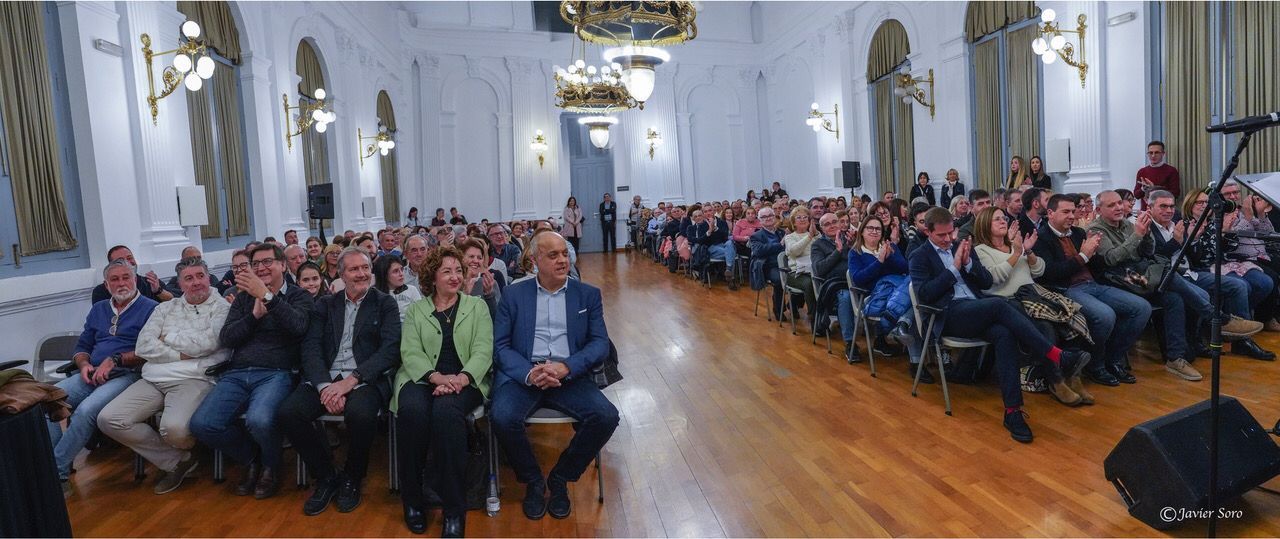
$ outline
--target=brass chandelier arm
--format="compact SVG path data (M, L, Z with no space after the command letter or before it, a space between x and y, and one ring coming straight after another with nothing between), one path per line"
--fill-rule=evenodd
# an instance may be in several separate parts
M1060 49L1054 52L1067 64L1078 70L1081 87L1084 88L1089 66L1085 59L1086 17L1083 13L1077 16L1077 30L1062 30L1059 24L1051 22L1043 24L1040 30L1041 36L1059 36L1063 34L1076 34L1079 39L1079 57L1075 54L1077 50L1075 44L1067 43Z
M174 66L168 66L162 72L162 81L164 86L161 92L157 95L155 85L153 63L155 57L178 53L195 56L205 51L205 46L192 41L183 42L178 48L165 51L155 52L151 50L151 39L148 33L144 33L139 37L143 47L142 51L147 68L149 91L147 101L154 125L158 125L158 103L174 93L182 82L182 76Z
M289 103L288 93L282 95L285 121L285 133L288 148L290 152L292 148L292 138L301 135L315 123L311 116L314 111L323 109L324 105L324 100L317 100L310 103L300 103L293 107ZM299 113L296 119L292 118L290 112L297 109ZM297 131L292 131L291 122L296 124Z

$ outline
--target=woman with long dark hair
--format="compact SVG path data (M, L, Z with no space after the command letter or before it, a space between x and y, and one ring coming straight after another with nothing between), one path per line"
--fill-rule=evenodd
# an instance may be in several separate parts
M570 196L562 213L563 225L560 233L564 237L571 243L576 252L579 248L579 244L582 234L582 225L584 220L581 208L578 205L575 197Z
M912 188L908 200L913 201L918 197L924 198L930 206L935 206L937 203L933 187L929 183L930 179L927 172L921 171L917 177L917 183Z
M396 300L402 322L403 322L408 309L414 302L423 298L417 286L411 286L406 280L404 271L405 263L400 257L392 255L379 256L372 268L374 276L374 287L383 292L393 296Z
M1041 157L1037 155L1031 157L1029 164L1028 178L1034 187L1045 189L1052 189L1052 180L1045 170L1043 161Z

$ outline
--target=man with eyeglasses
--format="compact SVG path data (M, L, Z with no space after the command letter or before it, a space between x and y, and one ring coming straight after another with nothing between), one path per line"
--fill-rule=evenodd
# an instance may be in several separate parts
M136 277L136 290L145 297L157 302L172 300L175 295L165 288L154 271L149 271L144 275L139 273ZM108 261L125 260L137 270L138 264L130 248L124 245L115 245L108 250ZM91 297L91 302L95 304L112 296L106 283L101 283L92 290Z
M264 499L275 495L280 488L282 437L275 420L276 411L293 388L292 372L299 367L301 342L308 329L313 303L312 295L300 287L287 285L284 280L283 248L272 244L262 244L249 253L251 271L236 274L237 294L220 332L219 343L232 352L216 385L192 417L190 429L198 440L246 465L245 473L234 489L235 495ZM243 427L238 419L244 413Z
M1146 153L1148 164L1137 172L1135 186L1133 190L1134 195L1137 199L1145 201L1150 193L1160 189L1171 193L1176 200L1181 198L1179 170L1166 162L1165 144L1157 139L1148 143Z
M399 241L394 230L382 230L377 233L378 241L380 247L376 254L377 258L388 255L402 256L402 251L398 248Z
M198 257L189 257L179 262L175 268L181 288L181 299L160 304L142 329L137 342L136 355L147 362L142 367L141 378L108 404L98 417L98 427L102 432L141 455L159 469L158 480L153 489L154 494L165 494L177 489L198 464L198 459L190 451L196 443L188 427L193 414L213 386L206 369L226 359L226 351L219 345L218 336L230 306L214 293L209 281L207 264ZM147 423L159 413L158 430Z
M486 233L490 243L490 255L496 260L500 261L505 267L505 273L510 280L525 276L520 267L519 260L522 252L520 248L509 241L509 235L504 224L494 223L489 225Z
M410 235L403 243L403 248L405 255L406 263L403 269L405 283L416 288L419 287L419 277L415 268L420 268L425 261L431 249L425 236L417 235Z
M137 367L142 363L134 351L140 333L158 303L138 293L136 267L122 257L112 261L103 269L103 278L110 297L93 304L86 318L84 327L71 359L78 372L56 384L67 393L67 404L74 408L65 433L60 422L49 422L49 433L55 462L65 496L70 493L69 475L74 458L93 434L99 413L115 398L139 378Z
M764 208L758 213L762 228L753 233L747 243L751 253L751 274L752 288L757 290L763 288L765 279L773 283L773 313L776 319L781 320L783 316L783 289L780 271L777 262L778 255L785 247L783 242L786 232L778 228L778 218L772 208Z

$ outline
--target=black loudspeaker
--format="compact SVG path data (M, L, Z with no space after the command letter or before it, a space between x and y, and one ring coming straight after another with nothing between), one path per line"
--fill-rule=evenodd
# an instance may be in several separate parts
M1189 519L1207 518L1207 513L1199 512L1208 509L1210 404L1207 400L1162 417L1135 426L1125 435L1104 461L1105 478L1115 486L1132 515L1155 529L1169 529ZM1223 395L1220 401L1219 469L1215 502L1219 506L1280 474L1280 449L1270 436L1236 399Z
M331 183L313 185L308 187L308 211L311 219L334 219L333 192L333 184Z
M842 161L842 167L843 187L847 189L853 189L860 188L862 185L860 162L854 161Z

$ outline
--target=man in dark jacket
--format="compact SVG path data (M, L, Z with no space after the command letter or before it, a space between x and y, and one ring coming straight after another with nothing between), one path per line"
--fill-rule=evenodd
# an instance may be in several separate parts
M335 495L339 512L349 512L359 505L361 484L366 472L370 448L376 435L378 413L386 407L391 395L389 376L399 364L401 325L395 298L372 287L373 276L368 255L357 249L346 249L339 258L339 271L345 287L343 292L320 298L313 312L309 330L302 344L302 371L304 380L283 403L276 417L281 429L317 480L315 489L303 506L304 514L311 516L324 511ZM336 470L325 429L314 422L325 414L343 416L352 441L347 451L345 471Z
M607 193L603 195L603 201L598 205L598 210L603 236L602 240L603 244L604 252L611 253L616 250L616 227L617 205L612 199L611 194Z
M1069 393L1070 389L1061 387L1064 379L1076 376L1080 368L1090 360L1087 353L1060 349L1038 332L1028 316L1015 308L1003 297L985 297L981 291L992 287L992 276L972 253L971 241L965 240L953 246L951 238L954 231L953 216L946 209L934 208L925 213L925 224L930 243L918 249L910 258L910 278L919 304L943 309L934 326L934 337L945 336L986 340L995 348L995 366L1004 404L1004 424L1014 440L1024 443L1032 442L1032 433L1021 410L1023 404L1019 372L1022 350L1031 361L1046 363L1054 372L1052 379L1060 392Z
M847 231L841 231L838 216L833 213L827 213L817 222L823 235L812 243L810 249L810 258L812 266L812 276L816 279L822 281L822 290L839 285L827 283L846 283L845 275L848 269L848 259L852 241L847 235ZM853 330L853 320L849 292L846 284L824 303L823 298L819 296L819 303L814 310L818 317L813 326L815 335L822 336L829 330L829 326L822 317L830 311L830 300L835 302L842 332L846 345L846 359L857 356L856 348L852 346Z
M273 496L280 490L282 438L275 421L276 410L293 388L293 371L298 368L302 341L308 330L313 302L311 294L297 286L287 286L284 280L285 266L283 249L274 244L261 244L250 253L251 271L235 274L237 292L219 336L220 345L233 351L230 361L217 383L192 417L189 429L199 441L246 465L246 472L234 491L241 496L252 494L259 500ZM245 425L240 427L238 418L243 411Z
M773 283L773 313L777 320L781 320L783 313L783 289L780 270L777 264L777 257L785 248L783 241L786 232L778 228L778 219L772 208L762 208L758 214L763 227L752 234L747 244L751 252L751 267L754 275L758 264L763 278Z

